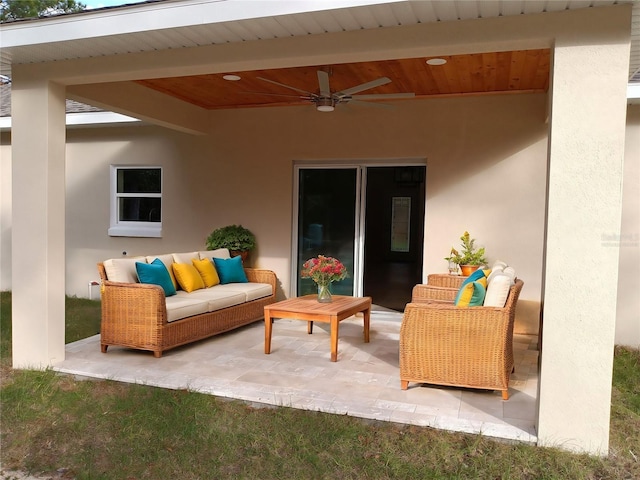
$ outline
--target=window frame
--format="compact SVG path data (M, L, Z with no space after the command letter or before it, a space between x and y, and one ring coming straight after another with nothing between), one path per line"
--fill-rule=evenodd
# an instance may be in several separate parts
M140 237L157 238L162 237L163 210L162 206L163 190L163 170L161 166L151 165L110 165L110 226L108 230L108 236ZM129 170L131 169L160 170L160 193L117 193L118 173L121 170ZM119 220L119 199L127 197L160 198L161 204L159 222L151 222L129 221Z

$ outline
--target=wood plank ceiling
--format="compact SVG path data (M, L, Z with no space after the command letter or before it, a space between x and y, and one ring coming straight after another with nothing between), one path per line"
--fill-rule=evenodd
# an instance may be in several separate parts
M260 79L261 77L315 94L319 93L317 70L323 70L329 73L331 92L336 92L387 76L391 83L360 92L360 94L414 93L417 99L438 96L451 96L508 93L546 92L549 85L550 49L539 49L462 55L442 56L446 63L442 65L430 65L425 62L430 58L418 58L381 61L235 72L226 72L240 77L239 81L228 81L222 78L226 74L216 74L141 80L137 83L206 109L241 108L268 106L281 106L309 104L308 100L301 99L305 95Z

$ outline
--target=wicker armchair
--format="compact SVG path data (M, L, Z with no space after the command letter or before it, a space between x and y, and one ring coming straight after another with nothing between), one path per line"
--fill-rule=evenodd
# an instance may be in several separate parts
M488 307L457 307L452 304L457 291L456 285L461 283L464 278L457 277L452 285L417 285L413 291L412 302L406 305L400 333L399 356L401 389L407 389L409 382L413 382L502 391L502 399L507 400L509 396L508 391L509 378L514 368L513 347L513 327L517 300L523 285L522 280L517 280L510 291L504 308Z

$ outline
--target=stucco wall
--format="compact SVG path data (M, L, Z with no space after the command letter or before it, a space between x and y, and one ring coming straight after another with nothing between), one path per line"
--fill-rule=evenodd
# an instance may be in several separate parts
M603 238L603 245L614 244L618 243L620 247L619 276L615 340L616 344L640 348L640 289L640 105L628 105L625 144L625 157L623 187L624 197L622 216L621 234L619 239L609 235Z
M69 129L67 133L66 290L69 295L88 296L88 282L98 279L95 263L106 258L119 256L193 250L203 248L206 236L214 227L230 223L241 223L256 233L259 244L252 257L253 265L275 270L281 283L281 298L289 294L293 167L295 160L352 160L427 158L427 193L424 274L447 270L443 258L466 229L487 249L489 260L501 259L513 265L525 283L518 309L517 332L536 333L538 329L542 268L547 142L546 95L509 95L402 102L395 109L339 109L330 114L320 114L311 108L253 109L215 113L210 136L194 136L156 127ZM160 165L164 168L164 237L159 239L109 237L109 166L113 164L137 164ZM618 314L618 343L638 345L638 296L629 294L638 278L638 247L621 248L621 277L631 279L620 283ZM629 179L638 177L638 139L640 135L640 108L630 108L627 135L623 232L637 239L638 225L638 182ZM3 136L0 194L2 199L1 288L10 289L10 139L6 132Z
M11 196L12 192L11 187L11 157L10 132L2 132L0 135L0 290L11 290Z

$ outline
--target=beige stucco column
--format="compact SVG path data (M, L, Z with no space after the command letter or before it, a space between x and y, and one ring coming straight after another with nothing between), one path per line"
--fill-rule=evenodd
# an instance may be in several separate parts
M44 368L64 359L65 309L65 88L42 79L32 80L21 75L20 68L16 67L13 73L12 96L12 293L13 364L14 368Z
M553 56L548 181L548 210L543 302L543 319L538 431L539 444L605 455L608 450L612 371L616 308L619 247L604 243L603 236L620 234L626 101L626 81L629 55L628 18L611 9L606 28L595 24L585 25L583 35L558 36Z

